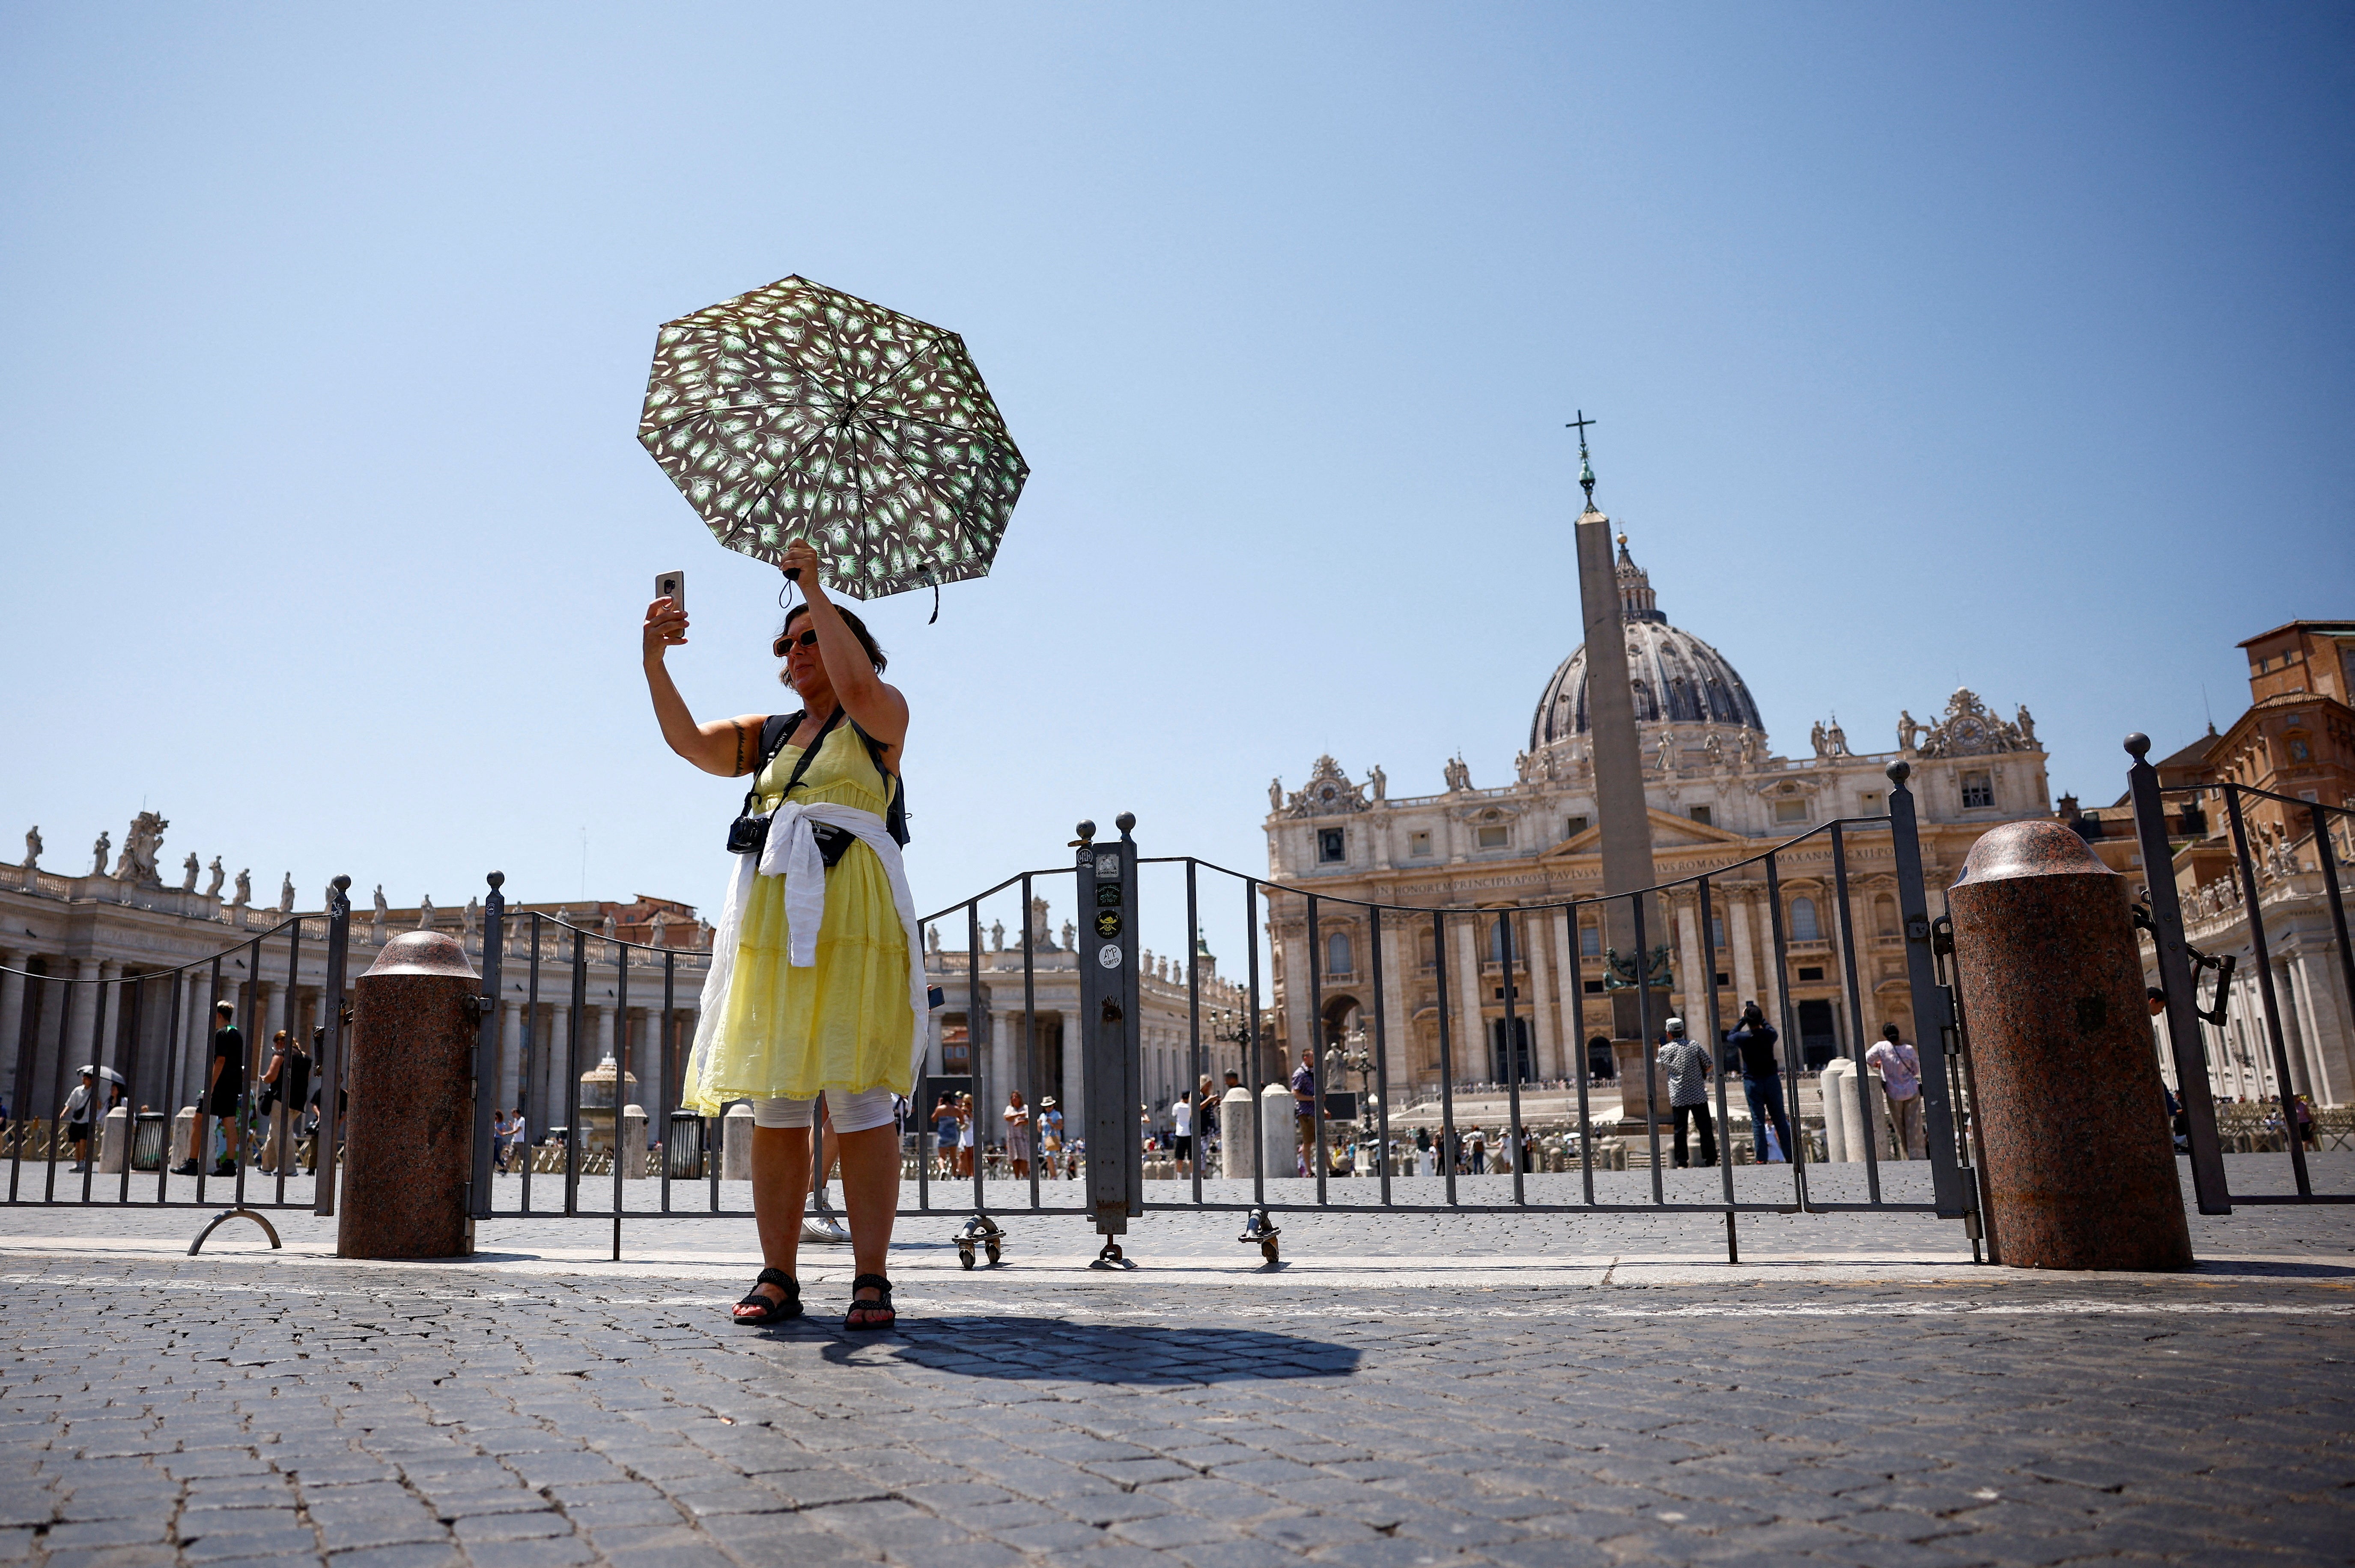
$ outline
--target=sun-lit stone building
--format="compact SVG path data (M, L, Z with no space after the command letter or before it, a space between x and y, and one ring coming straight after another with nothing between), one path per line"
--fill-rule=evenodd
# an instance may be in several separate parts
M1807 1062L1816 1064L1890 1020L1913 1033L1890 834L1867 823L1848 831L1849 907L1859 967L1861 1017L1851 1017L1838 951L1841 932L1828 841L1821 834L1782 857L1780 874L1788 968L1774 965L1764 866L1741 863L1835 818L1885 818L1891 762L1910 763L1933 914L1975 840L1997 822L2050 815L2045 758L2026 708L2005 720L1966 688L1930 724L1897 715L1892 750L1855 752L1836 718L1814 725L1806 755L1774 754L1747 683L1717 648L1669 622L1622 534L1616 568L1645 772L1656 872L1662 883L1713 872L1715 966L1704 980L1697 902L1688 889L1667 897L1668 931L1650 938L1671 948L1674 1005L1698 1022L1712 980L1729 1028L1743 998L1774 1008L1787 993ZM1572 1075L1578 1043L1611 1034L1599 919L1528 907L1602 894L1582 645L1543 684L1512 781L1481 789L1460 758L1445 761L1440 793L1393 797L1380 766L1356 780L1326 756L1296 791L1273 784L1265 825L1273 882L1333 897L1412 906L1479 907L1482 916L1449 921L1448 995L1440 995L1430 919L1384 918L1381 959L1391 1081L1409 1097L1438 1082L1437 1019L1447 1008L1457 1080L1499 1082L1518 1050L1523 1076L1555 1081ZM1276 895L1270 902L1275 994L1283 1042L1342 1040L1371 1010L1370 926L1361 911L1327 902L1321 920L1324 1015L1312 1018L1304 900ZM1517 1040L1508 1047L1497 920L1511 919ZM1583 969L1578 995L1566 990L1574 946Z

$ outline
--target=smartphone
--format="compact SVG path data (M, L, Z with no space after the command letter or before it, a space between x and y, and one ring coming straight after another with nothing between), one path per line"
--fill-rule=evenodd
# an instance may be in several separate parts
M660 573L655 579L655 597L671 599L676 608L683 613L687 608L684 590L685 577L683 570Z

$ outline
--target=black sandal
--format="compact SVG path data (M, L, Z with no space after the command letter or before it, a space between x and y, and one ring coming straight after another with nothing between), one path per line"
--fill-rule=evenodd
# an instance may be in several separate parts
M854 1330L876 1330L892 1328L896 1322L896 1314L890 1301L892 1284L886 1277L871 1273L856 1276L852 1286L854 1297L846 1317L845 1328ZM857 1299L857 1292L871 1287L879 1291L879 1299L871 1301Z
M795 1278L774 1267L764 1267L757 1277L755 1288L737 1304L738 1308L757 1307L762 1310L753 1316L730 1312L733 1322L751 1326L766 1326L802 1316L803 1308ZM762 1294L758 1287L764 1285L776 1287L784 1292L783 1300L774 1300Z

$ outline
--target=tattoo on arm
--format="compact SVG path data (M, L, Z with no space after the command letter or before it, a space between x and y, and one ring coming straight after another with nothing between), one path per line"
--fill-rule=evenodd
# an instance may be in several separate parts
M736 747L734 768L734 775L741 776L749 771L751 765L746 754L747 732L743 724L740 721L732 725L736 736Z

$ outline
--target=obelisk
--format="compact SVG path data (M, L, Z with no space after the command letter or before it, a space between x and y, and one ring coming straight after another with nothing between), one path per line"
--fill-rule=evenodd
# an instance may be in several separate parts
M1625 630L1625 612L1616 576L1610 519L1593 504L1594 474L1588 458L1582 410L1578 423L1585 509L1574 524L1585 656L1588 723L1605 894L1624 894L1655 885L1651 840ZM1617 899L1604 906L1604 944L1625 959L1633 954L1639 976L1646 971L1631 900ZM1645 1042L1636 987L1611 989L1615 1041ZM1656 948L1668 941L1656 896L1644 897L1642 948ZM1663 1020L1655 1007L1650 1031L1657 1035ZM1630 1095L1627 1115L1636 1115L1640 1097Z

